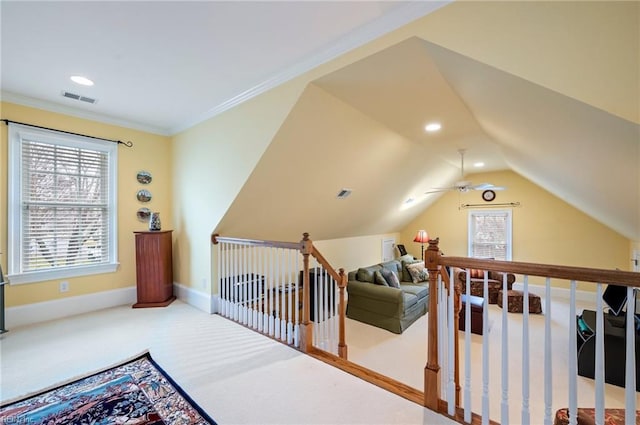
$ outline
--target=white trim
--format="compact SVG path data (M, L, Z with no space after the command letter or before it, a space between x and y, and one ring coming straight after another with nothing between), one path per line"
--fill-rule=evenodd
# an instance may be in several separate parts
M575 299L578 301L594 303L594 306L597 300L596 292L580 290L576 290L575 295ZM554 298L570 300L570 288L561 288L551 286L551 296ZM536 285L529 283L528 288L529 293L534 293L544 299L546 289L544 285ZM513 285L514 290L524 291L523 283L519 282L515 282Z
M158 127L114 117L103 114L87 111L45 100L30 97L10 92L2 91L0 94L2 101L62 114L122 127L133 129L164 136L171 136L169 129Z
M174 290L174 294L178 299L202 311L212 314L217 312L217 296L213 297L209 294L199 291L187 286L174 282L173 284Z
M16 327L62 318L108 308L135 303L137 298L137 292L135 286L125 288L99 292L86 295L69 297L60 299L6 308L6 327L10 330Z
M507 215L506 242L506 258L503 260L512 261L513 240L512 235L512 210L508 209L499 209L493 210L468 210L468 231L467 235L468 249L468 257L474 257L472 247L473 243L474 223L473 217L476 215L482 216L497 215Z
M415 20L427 15L444 6L454 1L452 0L442 1L410 1L407 6L401 7L355 30L346 36L337 43L321 52L279 73L219 104L205 113L192 118L179 125L170 128L170 134L176 134L228 110L248 100L272 89L280 85L344 54Z
M21 284L43 282L49 280L54 280L75 277L93 275L98 274L111 273L116 271L120 263L108 263L89 266L82 266L76 267L55 269L44 271L39 271L27 272L19 274L9 275L7 273L6 277L10 284Z
M58 131L41 129L15 123L8 123L8 205L8 229L9 251L7 276L11 284L30 283L56 279L111 272L115 271L118 266L118 157L117 144L104 140L78 135L66 134ZM92 149L105 153L108 157L108 192L109 220L108 224L109 256L109 262L86 266L50 268L40 271L23 271L23 218L22 214L23 198L22 188L23 162L23 139L31 139L57 146L75 147L82 149Z

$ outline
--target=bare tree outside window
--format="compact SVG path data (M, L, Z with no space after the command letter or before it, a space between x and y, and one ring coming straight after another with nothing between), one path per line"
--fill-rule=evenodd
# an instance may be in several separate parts
M36 142L23 142L23 188L24 204L23 208L24 236L23 245L25 262L23 266L25 271L44 268L67 267L85 264L93 264L108 261L108 254L105 250L108 226L108 179L107 154L103 152Z

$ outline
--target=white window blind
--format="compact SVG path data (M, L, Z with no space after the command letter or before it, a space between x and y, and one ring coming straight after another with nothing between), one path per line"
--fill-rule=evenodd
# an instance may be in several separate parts
M489 258L499 260L511 260L512 243L511 230L511 211L507 210L503 211L469 211L468 256L476 258Z
M10 259L9 280L13 283L20 283L103 272L115 270L116 258L115 252L116 214L115 194L116 186L116 145L109 142L42 130L11 124L9 132L11 140L10 159L10 200L14 207L10 209Z

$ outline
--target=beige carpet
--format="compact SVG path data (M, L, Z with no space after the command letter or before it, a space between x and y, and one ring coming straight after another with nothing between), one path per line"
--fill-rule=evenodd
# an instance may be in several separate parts
M167 308L135 309L126 306L15 329L0 337L0 399L4 401L113 364L148 349L154 358L187 392L203 408L221 425L240 424L454 424L450 420L272 340L216 315L205 314L177 300Z
M346 328L349 360L393 378L418 389L423 389L423 371L426 364L427 348L427 315L421 318L400 335L355 321L347 319ZM552 303L553 384L552 403L552 415L559 408L568 406L568 340L570 319L568 302L555 299ZM544 315L530 315L530 371L529 404L531 424L540 424L544 423ZM510 423L521 423L522 397L522 314L509 313L509 389ZM502 309L496 305L489 305L489 375L490 419L500 422L501 384L501 357ZM471 379L471 396L472 410L478 413L482 412L482 337L472 334ZM578 406L595 406L595 380L578 376ZM624 388L605 384L605 407L624 407ZM577 313L585 308L594 309L593 305L581 303L576 308ZM464 334L460 332L460 353L464 352ZM464 356L461 362L461 377L464 385Z

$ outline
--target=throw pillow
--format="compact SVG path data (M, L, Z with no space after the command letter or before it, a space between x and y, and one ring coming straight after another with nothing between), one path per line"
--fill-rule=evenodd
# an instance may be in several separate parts
M381 271L375 271L374 276L374 283L378 285L385 286L389 286Z
M386 282L389 287L397 288L399 289L400 288L400 284L398 276L395 271L385 268L383 268L380 273L381 273Z
M412 264L406 266L411 276L412 283L416 283L423 282L428 280L428 272L424 266L424 262L420 262Z
M407 266L411 264L419 263L422 261L420 260L403 260L402 263L402 281L412 281L412 278L407 268Z

